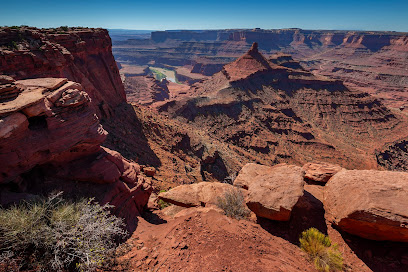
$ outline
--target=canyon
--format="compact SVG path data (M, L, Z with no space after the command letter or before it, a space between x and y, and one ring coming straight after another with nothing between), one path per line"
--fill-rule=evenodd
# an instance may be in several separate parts
M404 111L407 74L407 34L390 32L314 31L296 29L270 30L165 31L152 32L150 39L145 32L131 34L118 31L111 37L106 29L70 28L41 29L22 27L0 27L0 204L5 207L59 190L70 199L92 197L101 204L110 203L114 214L124 219L130 236L123 246L127 249L109 270L172 271L180 270L229 271L316 271L312 261L299 247L299 237L304 230L315 227L337 244L344 258L344 271L404 271L408 265L407 201L408 119ZM239 190L249 217L239 220L227 217L218 205L220 197L232 190ZM176 82L155 78L150 67L175 71Z
M222 66L234 60L248 50L253 42L258 42L261 53L266 54L282 53L289 54L306 68L316 74L325 75L342 80L350 89L363 91L375 95L386 105L395 108L405 107L408 103L406 98L408 70L407 62L408 54L408 33L365 31L344 31L289 29L274 29L270 30L258 29L233 29L229 30L175 31L153 31L149 39L113 40L113 52L118 62L138 67L146 67L153 63L157 66L170 67L180 74L180 80L192 74L210 76L221 70Z

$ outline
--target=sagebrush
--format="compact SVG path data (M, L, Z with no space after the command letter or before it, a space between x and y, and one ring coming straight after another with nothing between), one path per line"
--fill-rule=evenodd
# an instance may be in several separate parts
M250 212L246 205L244 198L240 190L235 188L233 189L228 190L220 197L218 197L217 202L217 206L223 210L224 210L225 215L237 219L241 219L245 218L249 216Z
M111 214L109 205L102 206L90 199L71 202L63 199L60 193L47 198L43 198L13 206L7 209L0 209L0 268L7 267L12 271L24 270L45 271L92 271L102 266L107 259L114 253L118 241L124 238L126 234L122 220Z
M343 259L342 254L338 250L337 245L333 244L332 243L329 237L325 235L315 228L311 228L301 233L300 244L302 250L307 253L313 262L315 266L319 271L323 271L327 272L332 271L342 271L343 267Z

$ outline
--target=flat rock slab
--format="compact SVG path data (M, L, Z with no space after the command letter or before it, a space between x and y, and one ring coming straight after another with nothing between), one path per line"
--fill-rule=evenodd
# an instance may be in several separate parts
M248 163L239 171L238 175L234 181L234 186L240 187L246 189L248 189L250 184L251 184L257 180L259 176L268 174L273 172L275 167L279 167L287 164L280 164L270 167L272 166L267 166L259 164L252 163Z
M369 170L342 170L332 177L325 187L324 198L324 204L327 219L338 226L342 230L360 237L373 240L386 240L404 242L408 242L408 173L400 172Z
M316 182L322 183L326 183L330 178L343 169L341 166L333 164L323 162L320 162L316 163L308 163L303 166L303 168L305 172L305 178Z
M54 90L60 87L69 81L65 78L37 78L35 79L29 79L16 81L15 83L20 84L22 84L29 87L41 87L45 88L49 90Z
M6 114L22 110L23 109L39 102L44 99L44 97L43 93L46 89L42 87L31 87L26 89L21 93L13 100L8 102L4 102L0 103L0 115L6 115Z
M259 166L254 165L250 166L257 174L252 181L248 183L248 191L249 193L247 203L248 208L254 212L257 216L273 220L282 221L288 221L290 218L292 210L299 199L304 193L304 172L301 167L283 164L278 166L263 168L265 171L262 173ZM246 173L250 173L253 171L247 168ZM237 179L242 177L237 176Z

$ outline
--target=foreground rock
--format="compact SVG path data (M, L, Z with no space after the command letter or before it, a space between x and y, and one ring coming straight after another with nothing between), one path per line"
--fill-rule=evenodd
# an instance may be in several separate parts
M305 179L309 179L309 180L321 183L325 183L334 175L338 172L342 170L342 167L338 165L322 162L318 162L320 163L308 163L303 166L303 170L305 171Z
M367 239L378 240L388 240L393 241L408 242L408 173L398 172L367 170L342 170L333 177L326 185L324 197L324 203L327 219L335 224L341 229L347 232Z
M90 99L81 84L62 78L44 78L15 81L9 78L1 77L0 94L0 191L7 191L12 188L23 196L30 194L46 194L52 189L74 195L78 197L94 197L102 203L109 203L115 206L115 213L125 218L131 229L136 227L135 217L140 214L147 201L152 190L149 180L141 175L139 165L125 159L117 152L100 146L106 137L107 132L102 128L91 104ZM9 204L19 197L6 198L8 194L2 194L0 201L2 205ZM6 92L7 89L14 92Z
M301 167L283 164L272 167L263 166L254 164L247 164L240 172L234 184L246 184L249 193L248 198L247 205L257 216L273 220L286 221L290 220L291 211L304 192L304 172Z
M229 184L220 183L216 182L202 182L194 184L183 185L176 187L172 189L167 192L160 193L158 197L165 201L176 205L185 207L204 206L208 204L217 204L217 199L229 190L235 190L236 188Z
M273 167L258 164L252 163L248 163L240 170L238 175L234 181L234 185L241 188L248 189L250 185L251 184L257 180L259 176L265 175L270 173L273 172ZM278 165L278 167L280 166L282 165Z
M186 214L182 216L176 216L175 220L170 220L163 224L154 225L141 221L135 234L126 242L131 250L119 259L120 270L131 271L228 271L246 272L271 271L275 272L316 271L313 266L308 260L306 254L297 246L279 237L273 236L257 224L246 220L235 220L225 216L214 210L201 207L185 209Z

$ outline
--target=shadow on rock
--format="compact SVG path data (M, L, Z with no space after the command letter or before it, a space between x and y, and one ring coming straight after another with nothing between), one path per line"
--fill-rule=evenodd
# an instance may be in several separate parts
M123 103L116 108L114 116L110 119L101 122L105 130L109 132L107 139L103 144L105 146L113 149L121 153L125 157L142 164L158 167L162 164L160 160L151 148L143 128L143 124L136 114L135 110L132 105Z
M257 221L261 226L263 228L274 236L278 236L294 244L299 245L299 237L302 232L308 228L315 227L323 233L327 234L327 227L325 221L323 203L306 190L304 194L293 208L290 220L285 222L278 221L274 221L267 219L258 217Z
M147 210L143 212L142 217L148 222L155 225L158 225L167 223L168 222L155 213L149 210Z
M338 230L344 240L357 256L374 272L408 272L408 243L384 241L374 241L358 237L339 230Z

